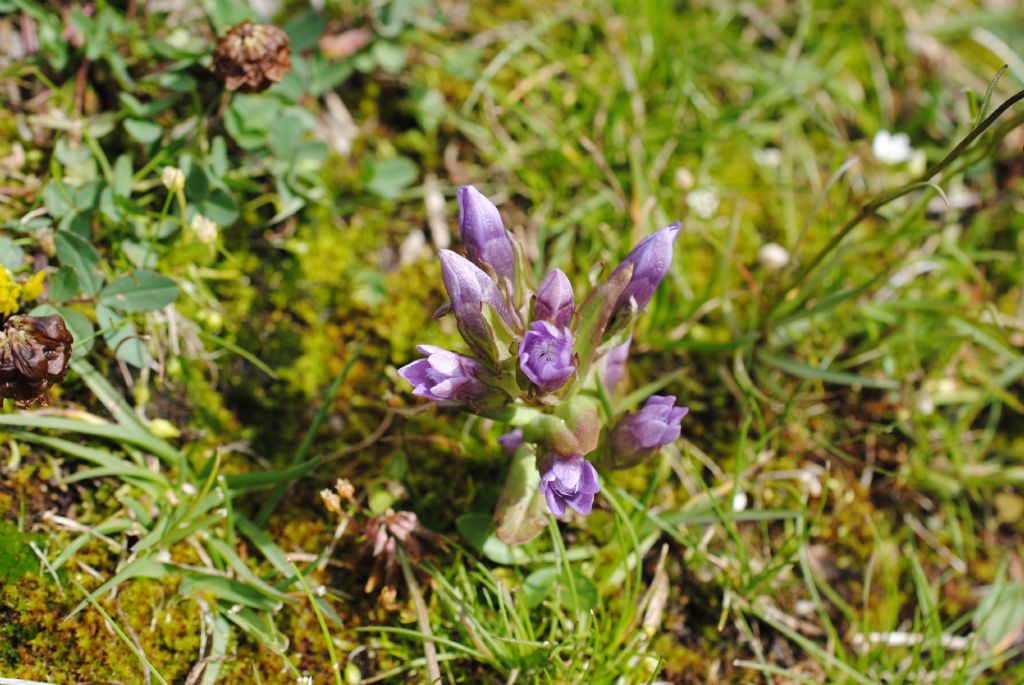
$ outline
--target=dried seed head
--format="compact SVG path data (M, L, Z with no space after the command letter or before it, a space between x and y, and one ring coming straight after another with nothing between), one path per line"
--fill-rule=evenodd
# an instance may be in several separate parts
M328 489L324 489L319 493L326 509L331 512L337 514L341 514L341 502L339 496L335 493Z
M373 569L364 589L368 593L372 593L377 587L381 587L380 600L385 607L393 608L397 594L397 586L399 569L398 548L400 546L412 561L418 561L427 549L440 546L441 542L438 536L422 526L415 513L388 509L385 513L371 517L364 526L363 530L365 537L364 554L373 559Z
M259 92L282 80L291 69L288 38L285 32L274 26L246 21L231 28L218 45L213 56L213 64L218 77L228 91Z
M347 479L338 479L335 485L335 491L340 498L350 502L354 500L355 489L352 483Z
M20 408L38 402L46 405L48 391L53 385L62 381L67 371L70 360L73 339L62 318L56 315L38 317L17 315L9 317L0 331L0 398L12 398Z

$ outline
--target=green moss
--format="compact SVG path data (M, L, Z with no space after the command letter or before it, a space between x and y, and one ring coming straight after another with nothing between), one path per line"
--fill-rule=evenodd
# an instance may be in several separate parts
M37 569L39 565L39 561L29 546L29 538L19 530L17 526L8 520L0 518L0 582L12 582L24 575Z
M0 614L3 618L4 649L0 654L13 669L4 675L58 683L119 680L123 682L142 682L142 667L130 649L107 626L96 610L86 609L71 620L63 620L77 601L75 590L57 588L50 579L27 575L0 590ZM137 639L140 648L168 682L182 682L198 654L201 627L199 607L193 602L181 599L172 585L151 581L138 581L123 585L115 598L99 598L105 609L125 632ZM9 657L14 654L18 655L13 664Z

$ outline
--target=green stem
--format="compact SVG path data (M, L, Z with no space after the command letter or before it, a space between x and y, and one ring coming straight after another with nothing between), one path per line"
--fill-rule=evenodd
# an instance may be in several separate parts
M432 685L438 685L442 683L438 660L427 608L418 583L410 566L404 550L398 549L398 556L405 581L413 601L420 630L423 635L423 641L424 655L427 666L429 681Z
M764 320L767 323L778 308L801 284L834 249L865 219L875 214L879 209L893 201L923 186L931 184L931 179L942 172L951 164L983 133L994 124L1008 110L1024 98L1024 89L1013 95L993 111L980 125L975 128L943 159L927 169L921 176L907 184L885 194L866 204L836 232L833 236L780 292L766 309Z

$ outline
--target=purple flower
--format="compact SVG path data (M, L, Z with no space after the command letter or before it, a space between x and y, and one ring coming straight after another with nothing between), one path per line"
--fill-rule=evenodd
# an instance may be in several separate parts
M534 307L534 319L540 321L547 321L560 328L568 327L572 322L575 310L574 305L574 294L570 283L566 275L560 269L555 269L544 278L537 292L537 297Z
M519 349L519 364L524 374L543 392L551 392L563 386L576 371L577 361L573 351L574 338L569 328L559 328L545 321L534 321L522 339Z
M487 352L493 349L495 344L483 308L485 304L492 306L504 324L511 330L515 330L519 325L517 318L491 278L473 263L450 250L441 250L439 255L442 271L442 277L461 333L474 350Z
M498 441L504 450L509 456L513 455L524 442L524 437L522 429L518 428L499 436Z
M594 497L600 488L598 474L592 464L577 454L565 458L551 457L541 464L541 476L539 488L545 499L549 509L556 516L564 515L566 504L580 514L589 515L592 510Z
M630 337L623 343L608 350L604 358L604 371L602 380L606 389L609 393L613 392L624 377L626 372L626 365L632 340Z
M649 456L662 447L678 440L681 430L680 423L688 412L688 408L675 406L675 396L651 396L640 410L629 414L619 421L610 434L615 460L621 464L627 465L634 464Z
M511 240L503 225L499 211L491 201L472 186L465 186L456 191L460 210L460 225L462 240L466 247L470 260L480 266L487 265L492 269L499 280L515 282L515 257Z
M669 270L673 255L673 243L681 228L681 224L677 222L642 239L616 269L613 276L632 264L633 272L629 283L619 297L615 307L616 312L629 304L630 297L636 301L638 311L643 311L661 281Z
M398 374L415 387L412 394L436 401L468 401L482 398L491 390L476 377L481 367L475 360L431 345L418 345L417 350L428 357L413 362L399 369Z

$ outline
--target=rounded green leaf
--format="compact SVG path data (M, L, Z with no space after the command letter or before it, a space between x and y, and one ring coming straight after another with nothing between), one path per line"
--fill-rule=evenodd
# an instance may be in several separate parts
M158 310L175 301L178 295L178 286L171 279L152 271L140 269L132 272L115 280L100 292L100 301L107 306L127 312L141 312Z

